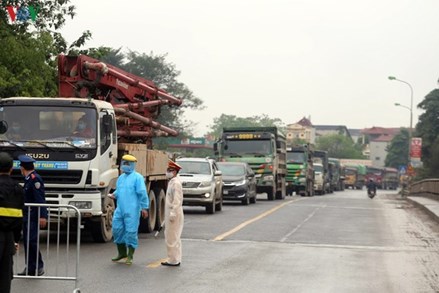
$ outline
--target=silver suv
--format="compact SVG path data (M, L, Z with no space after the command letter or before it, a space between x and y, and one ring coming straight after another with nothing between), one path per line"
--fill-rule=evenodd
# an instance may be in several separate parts
M179 176L182 183L183 191L183 205L196 206L205 206L207 214L213 214L217 211L221 211L223 202L222 191L223 186L222 175L213 159L201 158L180 158L175 161L183 168L179 171Z

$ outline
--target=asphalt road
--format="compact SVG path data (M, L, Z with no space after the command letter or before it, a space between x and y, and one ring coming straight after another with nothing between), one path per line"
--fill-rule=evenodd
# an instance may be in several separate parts
M233 202L224 205L222 211L212 215L206 215L203 208L185 206L185 224L183 234L183 261L180 267L161 267L160 262L167 255L162 234L157 240L150 234L141 234L133 265L129 266L121 263L112 263L110 259L117 253L113 243L99 244L93 243L89 236L84 234L80 250L79 288L85 292L297 292L439 292L439 230L436 224L420 210L398 197L395 191L379 191L377 196L372 200L367 197L365 191L347 190L323 196L306 197L292 196L283 200L267 201L265 195L259 194L257 203L245 206ZM72 292L76 285L71 281L15 279L13 283L13 293L34 292ZM47 276L53 275L55 267L51 258L46 265ZM17 259L17 270L22 269L22 259ZM60 261L59 270L66 266L65 261ZM74 253L74 246L70 251L70 258Z

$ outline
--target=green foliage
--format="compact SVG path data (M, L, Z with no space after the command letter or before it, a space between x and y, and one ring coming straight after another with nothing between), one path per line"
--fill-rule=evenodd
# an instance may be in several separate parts
M425 112L419 116L419 120L416 126L415 137L422 137L422 160L424 164L424 175L432 177L439 177L439 89L435 89L426 96L422 102L418 104L418 107L424 110Z
M354 143L351 138L338 134L332 134L334 135L320 136L316 141L316 149L321 150L327 151L329 157L337 158L354 159L362 159L364 158L362 154L360 146L355 144Z
M0 54L0 97L19 96L53 96L57 95L56 66L56 56L60 53L65 53L67 49L67 43L58 31L64 24L66 17L73 17L75 13L75 7L69 4L70 0L54 0L50 1L0 1L0 37L1 41ZM18 6L24 3L38 8L37 16L35 22L31 20L11 22L6 11L6 5ZM71 49L84 44L91 36L90 32L86 30L81 37L70 46Z
M304 145L308 143L308 141L304 139L298 138L293 138L289 144L294 145Z
M2 46L0 46L0 97L21 96L53 96L57 93L56 72L52 65L47 62L46 56L48 52L53 52L52 39L50 34L43 32L27 33L20 35L16 35L10 30L0 31L0 39L2 39Z
M390 144L387 149L387 155L385 161L385 166L389 167L398 168L403 165L407 165L408 161L408 153L409 133L407 129L402 129L392 140Z
M271 118L265 114L259 116L245 117L239 117L232 115L223 114L219 117L215 117L213 125L209 126L211 130L208 134L214 137L219 138L222 132L222 128L237 127L251 127L274 126L279 127L281 131L285 131L284 123L278 118Z

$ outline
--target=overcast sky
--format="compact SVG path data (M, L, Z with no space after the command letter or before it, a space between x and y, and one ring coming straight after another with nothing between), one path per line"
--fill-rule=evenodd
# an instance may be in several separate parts
M411 84L414 91L414 126L421 111L415 108L431 90L436 88L439 75L439 0L373 0L365 1L343 0L221 0L155 0L101 1L71 0L77 8L77 16L66 24L62 32L70 43L85 30L91 30L93 37L86 47L106 46L133 50L142 53L168 54L167 61L174 63L181 72L179 80L187 85L206 105L205 111L187 112L186 119L196 122L195 135L203 135L213 123L213 118L225 114L243 117L266 114L273 118L279 118L286 124L295 123L306 115L315 125L345 125L349 128L366 128L374 126L397 127L409 125L409 109L393 106L396 101L410 108L410 88L404 83L388 80L389 74Z

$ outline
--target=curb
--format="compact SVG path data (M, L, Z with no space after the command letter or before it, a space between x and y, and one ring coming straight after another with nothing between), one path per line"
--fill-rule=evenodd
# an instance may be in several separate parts
M434 212L424 205L413 199L409 197L406 197L406 198L409 202L413 204L417 207L422 209L423 210L435 221L439 223L439 215Z

